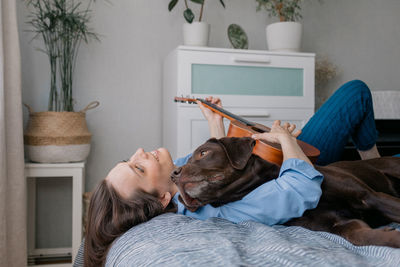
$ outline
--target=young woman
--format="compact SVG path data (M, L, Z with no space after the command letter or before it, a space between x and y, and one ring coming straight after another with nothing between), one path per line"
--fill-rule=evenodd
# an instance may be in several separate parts
M173 162L169 153L164 147L148 153L139 148L130 159L116 165L94 190L89 209L87 229L85 239L84 261L86 266L99 266L104 265L107 253L113 241L133 226L147 221L160 214L171 211L201 219L220 217L236 222L247 220L252 220L271 225L286 222L292 218L301 216L305 210L313 208L317 205L321 194L320 184L323 178L314 168L297 144L296 137L319 148L321 152L318 164L327 164L339 159L344 146L351 136L363 159L375 157L379 157L375 144L376 136L371 95L367 86L362 81L352 81L341 87L313 117L300 132L294 132L296 126L286 123L282 125L278 120L272 125L270 133L256 134L253 138L261 138L281 144L284 158L279 177L258 187L241 200L216 208L207 205L194 212L188 211L177 199L179 193L176 186L170 179L170 174L175 167L185 164L189 156ZM211 136L218 138L225 135L222 118L198 103L209 124ZM211 98L207 99L215 104L222 105L218 98ZM262 205L273 200L274 205Z

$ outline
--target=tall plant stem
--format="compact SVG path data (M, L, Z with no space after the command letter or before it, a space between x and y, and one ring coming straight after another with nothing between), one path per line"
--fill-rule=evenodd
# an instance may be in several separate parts
M203 0L203 4L202 2L200 12L199 18L199 22L201 22L203 13L204 6L205 0Z
M275 10L276 10L281 22L286 21L285 17L282 13L283 3L276 1L278 0L273 0L275 8Z
M48 110L51 111L59 111L57 110L58 106L57 103L58 103L57 84L56 85L57 77L57 69L56 58L55 58L51 56L50 59L51 76L50 93Z
M50 66L51 72L50 89L50 93L48 106L48 110L51 111L58 111L59 105L59 98L57 88L57 50L53 40L56 38L53 32L46 32L43 36L49 59Z
M184 0L185 5L186 9L190 8L188 6L187 0Z

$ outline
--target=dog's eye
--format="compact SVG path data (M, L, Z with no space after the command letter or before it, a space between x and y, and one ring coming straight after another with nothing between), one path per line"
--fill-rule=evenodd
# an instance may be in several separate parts
M208 154L209 151L204 151L206 150L200 152L200 156L202 157Z

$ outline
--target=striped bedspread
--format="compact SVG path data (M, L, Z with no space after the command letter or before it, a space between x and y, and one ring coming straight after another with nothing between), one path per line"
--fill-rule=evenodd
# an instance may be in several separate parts
M234 224L222 219L213 218L206 221L197 220L181 215L168 213L157 217L148 222L132 228L117 240L109 251L106 266L383 266L400 266L400 250L387 247L371 246L357 247L340 237L326 232L315 232L299 227L274 226L270 227L256 222L245 222L238 224ZM75 262L75 266L82 266L81 260L82 256L81 251ZM400 230L400 225L394 223L393 226Z

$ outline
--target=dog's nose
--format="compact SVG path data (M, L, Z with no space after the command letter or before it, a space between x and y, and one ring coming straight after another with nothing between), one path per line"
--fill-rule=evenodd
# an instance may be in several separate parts
M179 168L176 168L172 171L171 176L172 181L175 182L176 182L178 178L179 178L182 171L182 167L177 167Z

